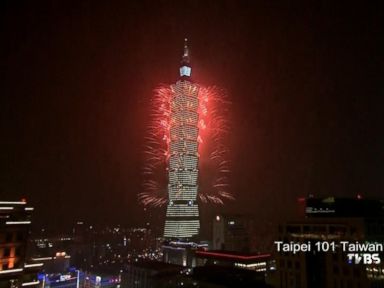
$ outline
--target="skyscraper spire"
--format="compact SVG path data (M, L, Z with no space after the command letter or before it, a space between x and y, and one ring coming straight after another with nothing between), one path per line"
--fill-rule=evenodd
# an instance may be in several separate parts
M188 40L186 37L184 40L184 51L182 59L182 63L183 62L187 64L189 64L190 61L189 56Z
M184 50L181 63L180 70L180 77L183 79L188 78L186 79L190 78L191 74L190 55L189 49L188 46L188 40L186 37L184 40Z

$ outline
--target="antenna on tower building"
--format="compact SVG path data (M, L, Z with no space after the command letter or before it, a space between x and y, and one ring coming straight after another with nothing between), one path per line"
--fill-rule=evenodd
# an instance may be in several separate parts
M191 75L191 71L190 58L190 54L188 46L188 40L186 37L184 40L184 50L181 63L180 72L180 76L183 78L187 77L188 79Z

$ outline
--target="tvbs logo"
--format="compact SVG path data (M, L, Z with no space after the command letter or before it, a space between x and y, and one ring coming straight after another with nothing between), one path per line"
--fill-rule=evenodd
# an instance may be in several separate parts
M349 264L361 264L359 263L366 264L380 264L381 262L381 260L378 253L374 254L365 253L363 254L350 253L348 254L347 255Z

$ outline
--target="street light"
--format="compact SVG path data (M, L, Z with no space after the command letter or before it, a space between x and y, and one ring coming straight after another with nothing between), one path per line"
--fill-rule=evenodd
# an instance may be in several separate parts
M77 274L77 281L76 284L77 282L76 287L79 288L80 286L80 270L76 270Z

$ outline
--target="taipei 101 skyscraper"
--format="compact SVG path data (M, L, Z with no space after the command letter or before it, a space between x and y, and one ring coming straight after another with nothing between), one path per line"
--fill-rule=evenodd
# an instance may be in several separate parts
M179 72L179 78L176 83L171 85L161 84L155 89L151 101L148 130L146 135L145 154L145 164L143 168L143 174L144 178L143 189L138 196L140 202L146 207L166 207L166 216L163 235L165 240L162 247L165 262L181 265L194 266L193 249L207 247L207 241L203 241L201 233L199 204L223 205L226 200L234 199L229 190L230 164L226 142L230 126L228 120L230 102L227 97L224 89L217 86L205 86L192 82L191 75L190 51L185 38L184 47Z
M191 81L190 52L185 38L184 51L180 67L180 77L176 84L171 85L170 107L169 147L168 178L168 201L164 233L164 238L171 240L188 240L198 235L200 230L199 209L197 201L198 189L198 172L199 155L198 151L199 141L199 87Z

